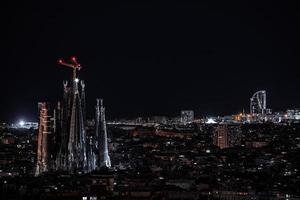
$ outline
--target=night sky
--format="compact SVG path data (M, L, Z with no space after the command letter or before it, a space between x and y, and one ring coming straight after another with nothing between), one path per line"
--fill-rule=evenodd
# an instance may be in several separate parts
M109 119L156 115L177 116L182 109L194 109L197 116L230 114L249 109L249 99L256 90L267 89L268 106L277 111L300 106L299 74L300 60L300 32L299 28L300 8L287 1L276 3L272 1L262 1L258 5L251 1L241 1L231 2L225 1L196 4L169 3L127 4L75 3L71 1L67 3L58 3L25 1L23 2L13 1L1 4L1 65L0 80L1 88L0 121L15 121L20 119L37 121L37 102L42 101L54 102L62 98L62 81L71 78L71 70L58 65L57 60L75 55L83 67L79 76L86 81L87 97L90 116L93 116L95 97L103 97Z

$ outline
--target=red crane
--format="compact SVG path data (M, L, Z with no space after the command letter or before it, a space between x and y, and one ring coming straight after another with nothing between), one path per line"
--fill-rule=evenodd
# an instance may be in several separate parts
M62 65L69 67L73 69L73 81L75 81L77 77L76 78L77 74L76 76L77 72L77 70L80 70L81 69L81 65L77 62L77 60L75 56L72 56L70 59L70 63L65 62L61 59L58 60L58 62L61 66Z

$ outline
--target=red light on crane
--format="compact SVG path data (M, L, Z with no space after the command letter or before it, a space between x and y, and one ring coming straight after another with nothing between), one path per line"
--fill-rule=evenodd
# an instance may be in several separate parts
M62 60L64 59L59 59L58 62L58 64L62 65L76 69L80 70L81 68L81 66L77 61L75 56L72 56L70 59L70 63L67 63Z

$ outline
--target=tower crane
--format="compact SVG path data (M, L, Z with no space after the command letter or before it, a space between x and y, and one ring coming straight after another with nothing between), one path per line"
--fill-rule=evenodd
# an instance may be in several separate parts
M58 64L69 67L73 69L73 81L76 81L77 75L77 70L80 70L81 69L81 65L77 62L77 60L75 56L72 56L70 59L70 63L68 63L61 59L58 60Z

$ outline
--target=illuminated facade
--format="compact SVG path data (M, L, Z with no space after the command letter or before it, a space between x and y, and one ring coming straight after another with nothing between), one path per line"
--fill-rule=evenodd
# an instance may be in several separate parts
M239 125L220 124L216 127L215 127L213 140L214 144L215 145L222 149L232 147L241 145L241 135L242 133L240 125Z
M214 133L214 144L220 148L223 149L229 147L228 136L228 126L227 124L224 124L217 126Z
M47 103L43 102L38 104L39 108L39 119L40 117L39 124L38 142L37 147L37 163L36 170L35 174L38 175L44 172L48 171L48 144L48 136L51 132L50 131L50 126L51 126L50 122L49 107Z

